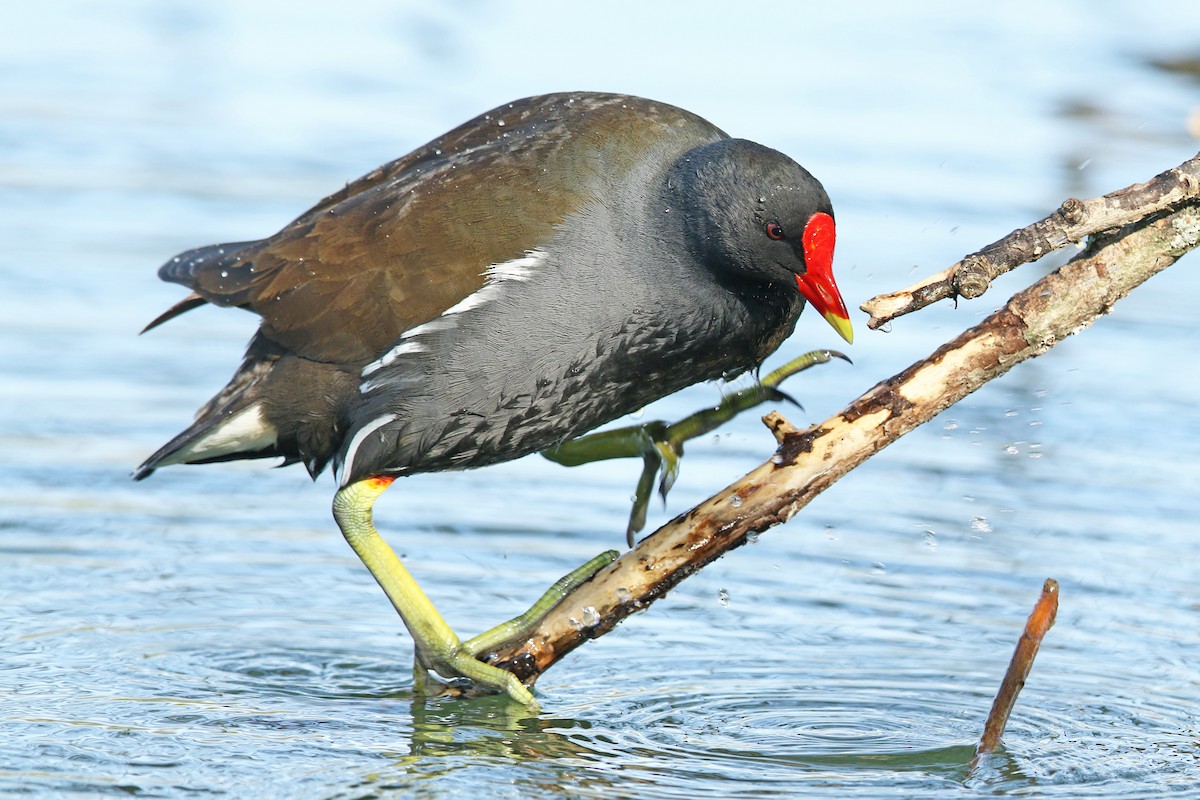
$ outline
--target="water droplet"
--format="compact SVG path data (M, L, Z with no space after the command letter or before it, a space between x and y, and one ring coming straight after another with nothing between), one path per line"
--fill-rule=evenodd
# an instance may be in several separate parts
M886 566L883 562L875 561L872 565L872 570L873 574L885 574L887 570Z
M944 430L949 431L957 430L960 424L955 420L948 420L943 427Z
M927 528L924 532L924 543L927 548L931 550L936 550L938 545L935 531Z
M751 531L747 533L746 538L747 542L751 544L757 544L761 534L757 531Z
M1009 409L1004 412L1004 417L1013 417L1018 416L1019 412L1014 409Z
M731 496L729 501L731 506L735 508L740 508L742 505L742 498L737 494Z
M228 278L229 274L227 270L222 270L220 273L220 277L223 278Z
M441 148L435 148L434 150L434 154L437 155L442 155L442 151L443 152Z
M594 628L600 623L601 619L599 612L593 606L587 606L582 609L583 625L589 628Z
M506 123L503 119L498 119L496 124L500 127L504 127Z
M973 516L970 521L970 526L972 530L978 533L992 533L992 526L990 522L986 517L980 516Z
M883 333L888 333L892 332L893 325L893 321L889 320L879 327L877 330Z
M583 623L575 617L569 617L568 621L570 625L574 630L578 631L582 631L584 627Z
M617 598L620 603L628 603L632 596L629 590L624 587L618 587L615 593Z
M785 457L779 453L775 453L769 459L772 464L778 465L782 465L785 461Z
M723 607L728 607L730 597L729 593L724 587L718 590L718 602Z

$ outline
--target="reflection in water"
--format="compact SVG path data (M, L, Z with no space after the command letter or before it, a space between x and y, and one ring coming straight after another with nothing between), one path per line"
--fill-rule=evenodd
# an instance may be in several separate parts
M952 784L962 780L974 751L972 744L923 750L900 746L895 752L873 752L869 742L856 734L861 752L824 752L802 733L786 751L771 745L770 738L796 736L778 713L775 720L756 717L754 707L739 709L741 727L776 728L757 745L752 737L735 737L743 743L737 748L714 746L704 741L705 726L690 729L678 719L655 717L639 707L625 726L615 729L577 719L533 715L497 698L449 702L413 702L409 752L396 758L388 768L374 771L346 789L348 794L367 789L376 792L410 790L424 786L445 787L461 780L465 785L487 783L487 779L458 776L463 772L494 772L526 791L549 790L590 797L610 797L618 791L630 792L638 786L661 797L688 797L705 781L735 781L743 785L761 782L778 784L781 775L820 776L827 781L865 776L895 784L898 775L911 775L915 784L928 786L930 780ZM1006 756L999 753L987 767L996 772L1004 764L1004 781L1013 782L1016 768ZM831 719L822 720L823 711L840 715L842 710L800 708L817 729L831 724ZM657 741L630 735L632 730L659 731ZM730 697L719 703L731 709L745 697ZM851 739L844 730L831 735L848 745ZM829 731L814 738L829 741Z
M610 693L606 720L530 714L496 698L413 703L408 751L347 789L382 792L412 788L481 785L497 779L528 791L568 792L583 797L607 797L616 792L642 791L669 798L694 796L697 786L732 782L746 790L799 791L806 787L853 785L852 793L923 791L964 786L992 791L1015 791L1045 784L1105 785L1123 774L1135 782L1147 767L1187 775L1189 755L1196 751L1182 736L1155 753L1115 742L1083 748L1074 733L1082 716L1078 707L1041 707L1022 711L1018 736L1025 746L1001 749L968 772L982 719L963 709L985 709L990 698L959 683L940 683L936 673L899 671L816 676L814 683L839 684L836 696L802 688L776 674L692 675L673 669L673 686L661 686L658 693L618 698ZM1170 714L1186 725L1186 717L1171 708L1147 712L1143 706L1138 714Z
M414 701L411 707L413 725L410 752L372 781L377 789L413 787L414 779L439 785L452 781L456 772L482 769L511 775L515 786L527 785L530 790L570 787L593 792L598 796L612 796L613 780L600 772L592 772L586 765L600 761L600 754L569 733L583 726L579 721L530 715L526 709L497 698L478 698L468 701L428 702ZM511 769L519 764L534 767L529 775L513 774ZM404 777L389 788L386 782L399 776ZM488 783L475 777L473 783Z

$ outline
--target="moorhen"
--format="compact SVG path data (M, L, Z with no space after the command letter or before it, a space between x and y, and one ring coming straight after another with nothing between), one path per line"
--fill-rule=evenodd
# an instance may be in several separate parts
M417 690L425 689L429 669L535 705L531 693L514 675L476 658L496 636L460 641L372 525L372 503L396 477L419 472L479 467L551 448L694 383L754 370L792 331L807 300L849 342L852 328L831 271L836 229L830 200L818 180L786 155L754 142L732 138L702 118L671 105L619 94L565 93L526 98L494 109L347 185L267 239L189 249L161 267L160 278L189 287L190 294L147 326L147 330L204 303L245 308L262 319L231 382L198 412L195 422L146 460L133 475L141 480L161 466L277 456L304 464L314 478L332 461L338 481L333 514L343 534L396 607L415 642ZM606 561L603 556L572 574L579 583Z

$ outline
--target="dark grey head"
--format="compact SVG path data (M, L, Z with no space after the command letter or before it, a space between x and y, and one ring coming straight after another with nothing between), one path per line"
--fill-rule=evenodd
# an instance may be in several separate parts
M835 228L832 205L821 183L802 166L776 150L743 139L724 139L691 149L676 161L668 175L667 198L680 212L692 252L719 276L739 283L748 281L800 292L844 338L851 339L847 312L832 274Z

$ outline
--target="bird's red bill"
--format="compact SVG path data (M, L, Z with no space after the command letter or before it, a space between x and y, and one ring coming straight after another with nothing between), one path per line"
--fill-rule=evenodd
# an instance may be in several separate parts
M818 212L810 217L805 227L802 238L806 268L806 272L797 276L798 289L807 300L847 342L853 342L853 332L845 304L834 279L832 267L836 238L835 220L829 214Z

